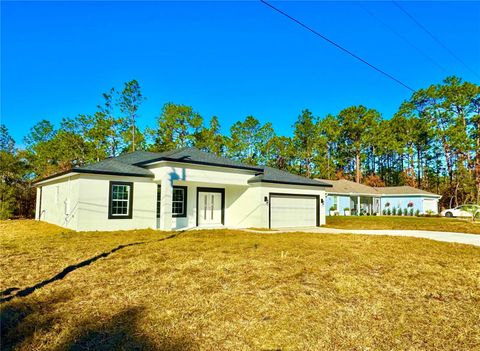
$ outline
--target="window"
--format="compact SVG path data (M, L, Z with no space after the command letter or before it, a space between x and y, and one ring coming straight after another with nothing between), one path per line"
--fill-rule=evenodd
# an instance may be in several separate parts
M175 217L186 217L186 213L187 193L187 187L181 186L174 186L173 188L172 201L172 216Z
M110 182L110 190L109 215L109 219L128 219L132 218L133 192L133 183L129 182Z

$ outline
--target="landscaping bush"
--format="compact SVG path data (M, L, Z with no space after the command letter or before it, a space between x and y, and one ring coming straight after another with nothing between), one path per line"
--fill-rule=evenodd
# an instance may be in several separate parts
M390 208L388 208L387 213L387 215L391 215L391 211Z
M403 211L403 215L406 216L408 215L408 210L406 207Z
M414 215L414 209L411 207L409 211L409 215L412 216Z
M392 214L394 217L397 213L397 211L395 207L394 206L392 210Z
M336 205L332 205L329 210L332 211L336 211L337 210L337 206Z
M417 209L415 212L415 216L419 217L418 216L420 215L420 211Z
M387 210L385 209L383 209L382 214L385 215L387 214Z

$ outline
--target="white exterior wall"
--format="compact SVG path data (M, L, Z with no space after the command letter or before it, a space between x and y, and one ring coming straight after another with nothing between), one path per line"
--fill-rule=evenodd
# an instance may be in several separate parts
M67 228L77 230L78 212L77 204L79 193L79 180L77 176L71 176L54 181L52 181L40 186L42 190L38 189L37 190L36 218L41 220Z
M212 184L229 185L237 185L248 186L248 180L254 176L256 172L252 171L239 169L233 169L222 167L207 166L170 162L160 162L147 168L154 174L154 181L160 181L166 178L170 179L174 183L183 181L190 182L206 183L211 187L215 186Z
M156 207L157 183L154 183L151 178L85 174L79 181L78 218L77 230L82 231L94 231L125 230L147 228L156 228ZM132 219L108 219L109 201L110 181L114 181L133 182L133 198Z
M263 207L259 200L260 199L258 187L216 184L201 182L174 181L172 186L187 186L187 217L182 217L172 218L172 229L184 229L196 227L197 217L197 187L217 188L224 189L225 193L225 226L231 228L245 228L257 226L261 223L262 217L261 211Z

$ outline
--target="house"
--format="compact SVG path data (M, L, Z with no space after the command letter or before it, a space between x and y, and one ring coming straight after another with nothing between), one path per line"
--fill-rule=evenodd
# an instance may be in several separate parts
M330 208L335 208L336 214L345 215L345 209L350 209L350 214L382 214L384 210L403 209L418 211L422 214L431 213L438 214L438 201L442 196L408 186L384 187L372 187L343 179L339 180L333 180L319 179L322 183L326 183L332 186L326 190L327 194L326 207L328 213Z
M36 219L79 231L102 230L124 230L144 228L155 228L163 230L174 230L201 227L220 227L237 228L260 227L265 228L319 226L325 224L325 190L329 184L295 175L269 167L251 166L193 148L183 148L162 153L139 151L124 154L92 164L74 168L66 172L49 177L37 182Z

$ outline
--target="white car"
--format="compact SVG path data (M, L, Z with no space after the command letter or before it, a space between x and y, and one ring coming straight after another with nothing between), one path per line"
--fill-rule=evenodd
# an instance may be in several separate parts
M478 214L476 214L480 212L480 206L476 205L471 205L465 204L467 205L461 205L454 208L444 210L441 212L441 216L450 217L471 217L475 213L478 217Z

